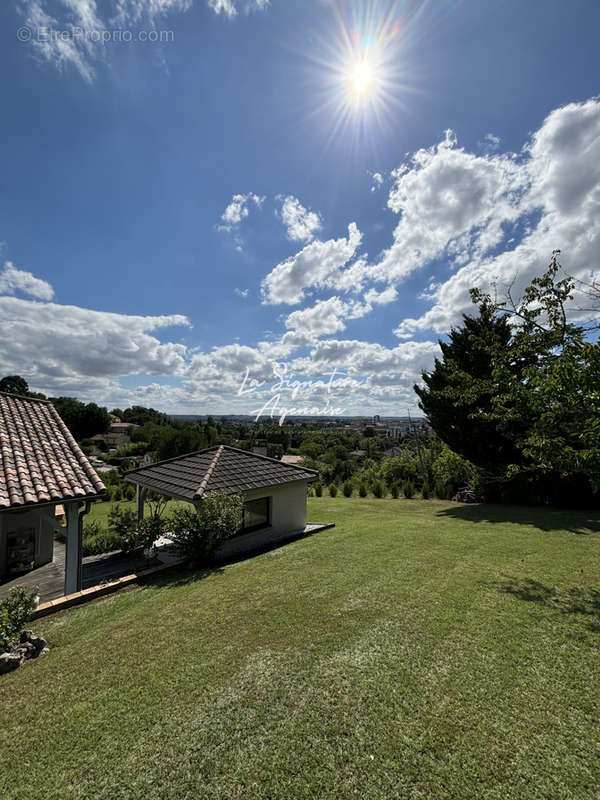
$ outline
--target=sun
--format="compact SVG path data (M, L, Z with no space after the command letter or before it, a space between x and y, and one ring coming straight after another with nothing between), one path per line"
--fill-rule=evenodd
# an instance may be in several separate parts
M350 75L350 84L351 92L357 100L366 97L373 88L375 75L372 64L365 58L355 63L352 68Z

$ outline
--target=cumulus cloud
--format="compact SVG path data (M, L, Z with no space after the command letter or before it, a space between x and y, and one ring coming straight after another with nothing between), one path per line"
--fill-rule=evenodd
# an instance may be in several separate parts
M34 386L42 390L55 391L56 387L65 387L141 373L156 375L177 375L184 371L186 349L184 345L170 342L163 343L152 333L168 326L190 325L188 319L181 315L147 316L128 315L97 311L49 302L39 302L4 296L0 298L0 361L5 372L21 374Z
M236 292L234 293L240 297L246 298L248 296L249 290L247 289L241 289L236 287L234 291Z
M322 222L318 214L305 208L297 198L293 196L287 196L282 200L281 211L281 218L286 230L287 235L290 240L306 242L312 241L317 231L322 227Z
M221 216L223 224L218 226L220 230L230 231L248 217L251 205L253 204L259 209L266 198L251 192L246 194L235 194L225 209Z
M521 159L498 155L485 160L496 167L509 163L505 178L513 199L495 193L499 200L498 208L490 209L487 197L483 197L478 204L482 211L468 213L482 220L478 236L481 241L495 242L507 219L518 219L523 231L512 236L495 251L489 252L483 246L471 254L468 241L465 246L470 256L455 274L435 286L430 294L434 305L420 317L402 321L396 330L398 336L412 336L415 331L431 329L443 333L460 319L460 314L471 309L469 289L475 285L488 290L495 284L500 292L511 283L517 296L529 281L547 267L553 249L562 249L565 272L585 281L598 272L600 257L600 100L592 99L582 103L573 103L553 111L525 146ZM514 210L514 216L507 212L507 205Z
M34 276L32 273L17 269L10 261L6 261L3 269L0 273L0 294L14 294L15 291L20 291L32 297L42 300L51 300L54 295L53 287L47 282Z
M280 303L297 304L304 298L305 290L312 287L339 286L344 283L345 274L342 268L353 258L361 242L362 235L353 221L348 228L348 237L328 240L324 242L318 240L309 244L294 256L278 264L263 280L261 288L264 303L276 304Z

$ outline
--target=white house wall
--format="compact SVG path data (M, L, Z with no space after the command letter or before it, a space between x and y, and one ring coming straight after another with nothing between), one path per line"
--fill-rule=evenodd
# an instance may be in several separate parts
M283 539L293 533L304 530L307 523L307 481L303 480L297 482L244 492L244 500L251 500L266 497L271 498L271 523L270 527L250 532L244 535L237 536L226 542L218 551L218 555L226 557L265 546L269 544Z

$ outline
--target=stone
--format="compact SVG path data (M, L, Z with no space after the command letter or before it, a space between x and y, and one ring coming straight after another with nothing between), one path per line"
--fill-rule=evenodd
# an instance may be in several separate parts
M23 656L16 652L11 652L9 653L4 653L0 655L0 674L5 674L16 669L22 664Z

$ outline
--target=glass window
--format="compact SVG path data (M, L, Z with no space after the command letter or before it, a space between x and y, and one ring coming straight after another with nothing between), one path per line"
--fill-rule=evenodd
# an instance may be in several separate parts
M245 501L243 512L243 516L242 531L247 531L256 529L266 527L270 524L270 497Z

